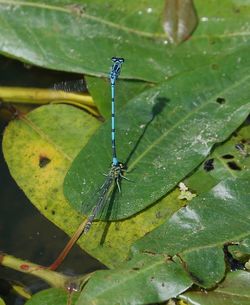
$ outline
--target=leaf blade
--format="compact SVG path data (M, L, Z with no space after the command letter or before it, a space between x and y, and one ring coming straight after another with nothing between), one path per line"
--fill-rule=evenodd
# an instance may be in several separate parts
M249 273L245 271L237 271L228 273L224 281L220 284L218 286L215 290L204 293L205 292L188 292L180 296L181 299L186 301L187 304L200 305L210 305L215 304L222 305L226 303L228 305L232 305L236 304L247 305L250 299L250 289L249 291L250 278Z
M106 271L98 271L91 278L82 292L78 300L77 305L88 304L100 304L104 305L109 304L135 304L145 304L163 301L178 295L180 291L184 291L193 284L192 282L183 269L180 264L169 261L163 256L156 256L141 255L128 262L123 263L121 266L114 270ZM143 293L146 289L147 293Z
M118 158L128 166L129 178L136 183L124 181L122 185L124 196L116 196L111 209L109 205L98 218L105 219L105 215L109 214L109 220L126 218L142 210L167 193L181 180L203 161L214 144L225 140L245 119L248 114L249 91L247 86L249 79L248 56L245 50L223 59L221 70L214 71L212 67L208 72L206 67L194 72L190 72L188 79L180 77L164 83L160 86L143 93L128 103L126 110L118 116L119 124L117 128L117 142ZM87 215L96 202L91 195L95 194L103 179L99 173L105 173L111 161L110 156L109 122L101 128L74 161L65 179L64 186L65 195L74 208ZM234 67L240 53L242 60L236 71ZM218 103L222 97L226 102L222 104ZM84 186L82 182L84 178L88 188ZM188 90L192 86L192 91Z
M221 56L235 52L241 45L249 45L248 36L249 5L240 1L224 1L218 6L217 1L212 1L208 4L201 1L195 2L201 21L197 30L191 40L187 41L183 48L174 48L166 44L166 35L163 31L160 20L162 19L163 3L154 2L154 7L150 0L137 3L131 0L115 5L112 0L104 2L87 0L83 5L81 1L38 1L32 2L1 0L0 4L1 24L1 40L7 42L2 44L1 52L15 58L37 65L58 70L71 71L92 75L107 77L108 60L114 53L123 55L128 60L122 77L158 82L165 78L176 76L181 72L187 71L206 65L208 66ZM172 61L173 56L178 61ZM147 8L152 8L148 13Z
M225 267L222 250L223 246L233 241L237 242L249 236L250 227L248 219L249 211L249 206L248 202L249 194L249 179L233 179L232 178L221 182L207 193L199 197L194 198L190 204L177 212L167 221L162 225L134 244L131 251L136 255L141 252L160 253L167 255L180 257L183 262L185 268L190 274L192 278L196 279L200 286L207 288L211 288L223 278ZM210 251L214 252L210 259L208 259Z

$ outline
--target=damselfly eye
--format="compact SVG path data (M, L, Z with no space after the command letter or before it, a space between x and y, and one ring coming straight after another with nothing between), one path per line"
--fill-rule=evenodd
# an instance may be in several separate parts
M124 63L125 59L124 61L124 58L114 57L112 57L111 60L116 63L117 62L120 64Z

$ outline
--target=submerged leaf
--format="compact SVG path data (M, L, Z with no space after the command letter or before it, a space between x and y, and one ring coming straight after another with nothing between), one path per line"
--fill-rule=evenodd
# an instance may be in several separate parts
M187 39L191 34L194 30L198 22L196 14L192 0L165 0L164 17L163 25L164 31L168 34L168 38L171 43L175 43L177 44Z

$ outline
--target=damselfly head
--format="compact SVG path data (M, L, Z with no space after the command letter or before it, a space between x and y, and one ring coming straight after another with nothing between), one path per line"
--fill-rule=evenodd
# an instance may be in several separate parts
M125 60L123 59L125 58L113 57L111 59L114 63L119 62L120 63L124 63Z
M109 77L110 77L111 85L115 86L115 82L118 77L119 76L122 64L124 62L124 58L112 57L112 59L111 59L114 63L111 70Z

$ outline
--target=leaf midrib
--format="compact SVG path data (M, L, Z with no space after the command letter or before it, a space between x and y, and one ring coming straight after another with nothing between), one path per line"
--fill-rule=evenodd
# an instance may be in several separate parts
M218 153L219 152L215 152L214 155L219 163L221 163L224 169L229 173L231 177L236 178L237 178L237 174L236 171L234 171L228 167L230 166L227 165L227 161L224 161L224 159L222 159Z
M131 281L131 277L132 278L140 277L143 274L148 272L151 269L153 269L158 266L161 265L169 263L177 264L175 262L167 261L166 260L163 256L162 259L159 261L149 265L148 266L147 268L143 268L143 271L140 270L139 272L135 271L134 274L131 269L127 270L132 274L128 274L128 276L122 278L124 279L118 282L116 280L115 283L111 286L108 287L101 291L100 292L98 295L96 295L95 299L98 299L101 295L105 295L109 290L113 290L115 287L120 286L129 281ZM92 302L94 304L93 302L95 302L91 295L89 294L85 294L85 296L87 296L89 295L90 299L93 299Z
M42 138L44 139L50 144L55 147L56 151L57 151L62 154L65 158L66 159L71 162L73 161L73 159L61 149L61 147L54 142L41 128L34 123L31 119L26 116L21 116L20 119L21 120L26 124Z
M83 17L87 19L93 20L107 26L121 30L125 32L136 34L136 35L149 38L155 38L166 39L166 34L164 33L153 33L136 30L131 28L114 23L110 21L105 20L98 17L87 14L83 12L81 12L79 17ZM61 12L69 14L72 14L73 10L69 8L52 5L22 1L8 0L0 0L0 4L14 5L19 6L23 6L37 8L45 9L55 11Z
M245 232L236 236L233 236L233 238L230 238L223 241L221 241L207 245L198 246L192 247L182 251L180 251L179 255L186 254L187 254L194 251L198 251L200 250L207 249L211 248L220 247L227 243L228 243L229 239L231 241L238 241L243 239L249 236L250 232L250 231Z

